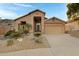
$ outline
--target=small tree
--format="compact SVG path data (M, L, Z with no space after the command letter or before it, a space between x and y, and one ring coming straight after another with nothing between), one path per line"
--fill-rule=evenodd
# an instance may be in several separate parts
M70 3L68 4L67 5L67 9L68 7L67 14L69 20L74 20L74 18L78 16L79 15L74 15L79 12L79 3ZM70 19L71 17L72 19Z

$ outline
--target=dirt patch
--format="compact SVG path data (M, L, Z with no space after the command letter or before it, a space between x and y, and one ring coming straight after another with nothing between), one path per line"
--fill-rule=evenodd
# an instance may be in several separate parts
M11 46L7 46L7 40L2 41L0 44L0 53L9 52L21 50L31 49L40 48L48 48L49 46L47 39L43 36L41 37L44 38L40 40L42 40L42 43L39 43L35 42L35 41L32 36L25 36L21 42L17 40L14 40L14 44Z

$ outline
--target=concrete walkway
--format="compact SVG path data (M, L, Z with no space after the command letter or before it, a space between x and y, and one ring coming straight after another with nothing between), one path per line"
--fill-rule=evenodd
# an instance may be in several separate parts
M45 35L47 39L49 44L51 47L52 48L47 48L33 49L25 50L13 52L8 53L4 53L0 54L1 55L3 55L12 56L10 55L15 56L13 55L18 56L28 56L26 55L31 56L76 56L74 55L79 56L79 38L75 38L70 36L71 35L65 34L61 35L63 34L59 35Z

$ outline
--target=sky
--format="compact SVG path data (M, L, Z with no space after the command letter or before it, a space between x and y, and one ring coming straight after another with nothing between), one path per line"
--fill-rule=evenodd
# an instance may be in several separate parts
M45 17L49 18L54 17L56 17L66 21L67 19L67 14L66 16L67 8L65 3L0 3L0 17L4 19L15 19L19 17L29 13L30 12L34 10L39 9L45 12L46 13Z

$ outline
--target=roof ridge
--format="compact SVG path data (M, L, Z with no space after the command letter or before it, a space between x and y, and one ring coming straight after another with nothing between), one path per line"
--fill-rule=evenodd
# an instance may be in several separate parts
M61 21L64 22L66 22L64 20L60 19L59 18L54 16L54 17L49 18L47 21L56 19Z
M18 18L19 19L26 16L31 14L32 13L36 11L39 11L45 14L45 12L43 12L43 11L39 9L36 9L22 16L15 19L15 22Z

